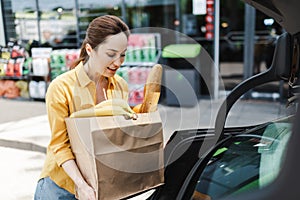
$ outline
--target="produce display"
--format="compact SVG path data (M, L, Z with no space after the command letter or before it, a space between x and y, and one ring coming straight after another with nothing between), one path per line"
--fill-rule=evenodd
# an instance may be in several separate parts
M12 77L22 77L22 76L27 74L28 73L28 69L24 66L25 57L25 49L19 45L13 43L9 44L5 47L0 47L0 76L5 77L3 76Z
M53 49L50 47L35 46L29 47L17 42L9 42L5 47L0 46L0 97L11 98L16 98L20 97L30 99L44 99L48 86L53 79L69 70L72 62L79 58L80 49ZM137 113L141 113L156 110L156 105L160 95L160 89L155 89L156 85L160 88L161 74L162 73L159 69L151 75L149 75L150 71L158 66L151 67L157 62L160 55L159 46L157 46L160 42L160 34L149 33L147 34L131 34L128 43L128 48L125 61L122 66L117 72L128 84L129 95L128 104L135 109ZM147 79L149 76L155 81L151 84L146 84ZM148 100L144 101L145 97ZM157 80L153 79L155 76Z
M16 83L18 82L11 80L0 80L0 96L4 96L3 97L11 99L16 98L20 96L20 89L17 85Z

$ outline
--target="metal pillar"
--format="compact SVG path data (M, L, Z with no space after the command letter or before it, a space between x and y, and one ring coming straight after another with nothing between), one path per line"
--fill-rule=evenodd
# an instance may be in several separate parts
M4 46L6 45L5 34L4 29L5 31L4 24L2 9L2 1L0 1L0 17L1 15L0 20L0 45Z
M179 32L181 32L181 28L180 28L182 23L181 18L181 7L180 0L175 0L175 20L178 20L179 22L180 23L176 25L175 23L175 30ZM178 42L180 41L178 33L176 33L176 43L180 43Z
M80 32L79 23L80 23L79 16L80 18L79 14L79 10L80 12L79 7L78 0L73 1L75 2L75 8L76 24L76 34L77 48L80 48L81 44L80 37Z
M245 4L245 25L244 44L244 79L246 79L252 76L253 74L254 53L254 49L255 39L254 40L255 32L255 18L256 12L255 8L247 4ZM245 97L246 99L250 98L251 94L251 91L247 93L246 92Z
M123 21L127 24L128 23L127 18L126 8L126 4L125 0L122 0L121 7L121 13Z
M42 40L41 39L41 29L40 25L41 17L41 12L39 6L39 0L36 0L36 4L37 16L37 22L38 36L38 40L40 44Z
M214 6L215 4L214 22L214 61L213 74L214 84L213 82L214 88L214 93L213 95L214 99L218 99L219 95L219 33L220 15L220 0L215 0Z

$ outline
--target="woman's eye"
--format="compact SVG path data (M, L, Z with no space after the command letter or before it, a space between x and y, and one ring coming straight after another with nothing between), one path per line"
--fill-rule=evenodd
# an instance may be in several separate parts
M120 57L125 57L126 55L125 54L121 54Z
M113 54L107 53L108 56L112 58L116 56L116 54Z

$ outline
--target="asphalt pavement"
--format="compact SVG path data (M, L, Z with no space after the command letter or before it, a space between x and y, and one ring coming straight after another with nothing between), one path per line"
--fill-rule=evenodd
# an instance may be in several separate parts
M0 157L1 161L0 170L0 199L11 200L32 200L36 184L45 159L45 151L50 138L50 130L48 124L46 112L45 103L43 102L23 100L12 100L0 98ZM215 122L215 117L222 100L199 99L198 105L190 107L185 107L171 106L160 104L158 108L163 122L164 140L167 141L171 134L176 130L213 127ZM252 125L279 118L288 114L284 104L268 99L270 100L240 100L234 105L229 114L226 122L226 126L231 126ZM144 195L133 199L145 199Z

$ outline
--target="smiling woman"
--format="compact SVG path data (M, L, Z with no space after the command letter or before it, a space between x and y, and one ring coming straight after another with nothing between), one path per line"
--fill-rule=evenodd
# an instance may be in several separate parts
M46 103L51 132L51 140L47 150L47 157L37 187L35 195L35 199L86 199L93 200L97 198L94 190L86 181L79 170L75 161L75 157L70 147L70 142L65 122L65 118L69 117L74 112L92 107L105 100L116 98L128 101L128 88L127 83L115 73L123 63L128 41L129 31L128 27L122 20L115 16L108 15L95 18L89 25L86 35L81 47L79 59L73 65L71 70L59 76L52 81L47 91Z
M88 72L88 76L96 82L97 82L99 76L112 77L116 72L116 71L121 65L124 61L127 44L127 37L124 33L120 33L116 35L110 36L103 42L97 46L93 49L89 43L86 44L86 50L89 57L89 63L85 67Z

